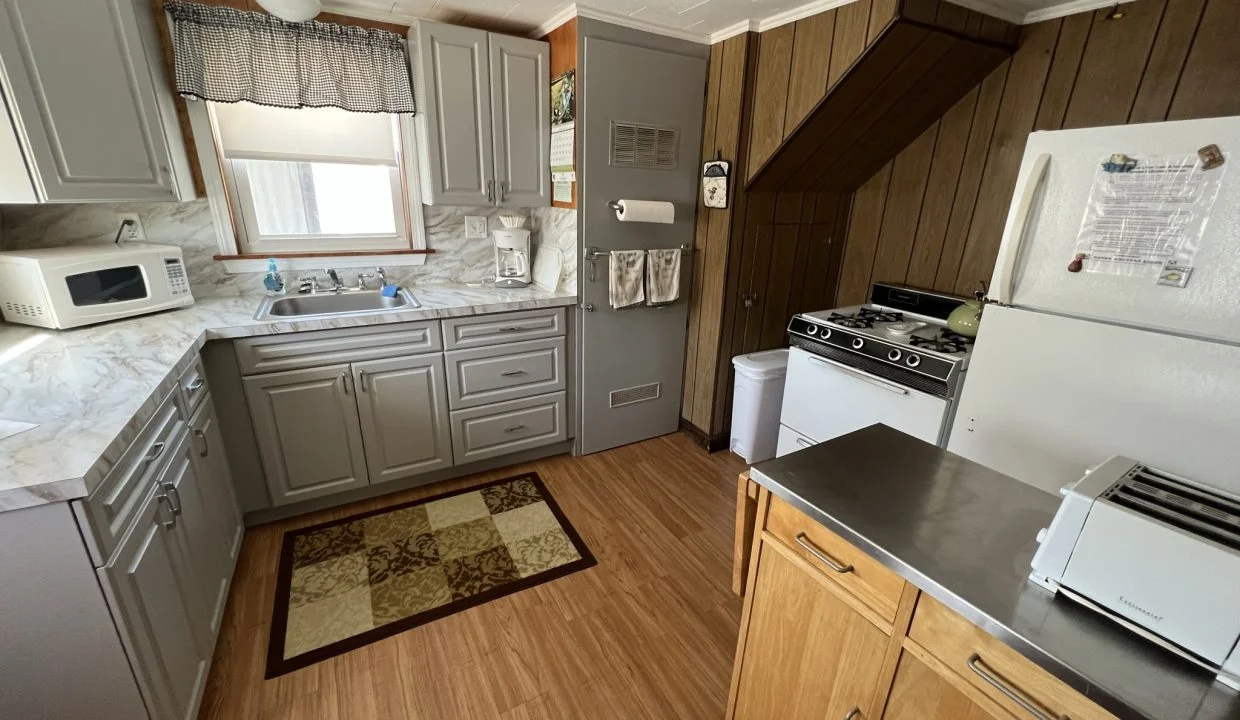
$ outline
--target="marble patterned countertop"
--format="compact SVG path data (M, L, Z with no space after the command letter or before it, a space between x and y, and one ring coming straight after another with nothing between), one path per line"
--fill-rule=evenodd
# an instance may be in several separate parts
M0 322L0 420L34 423L38 426L0 440L0 511L83 498L97 486L208 340L244 337L474 315L575 304L576 294L538 290L456 286L416 286L411 289L421 308L365 316L273 321L254 320L261 296L210 296L197 298L192 307L62 332Z

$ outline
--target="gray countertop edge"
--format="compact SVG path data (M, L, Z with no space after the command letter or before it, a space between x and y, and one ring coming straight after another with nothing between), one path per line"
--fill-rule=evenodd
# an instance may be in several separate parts
M179 377L207 341L307 332L345 327L379 326L399 323L472 316L541 308L572 306L576 304L576 295L556 293L540 297L478 302L455 305L434 305L403 311L365 315L257 322L247 316L246 322L251 324L204 326L185 346L185 350L177 361L171 364L153 389L126 421L115 426L114 437L85 471L73 476L0 488L0 513L59 502L78 500L89 496L113 465L113 461L149 420L159 405L174 390ZM231 301L237 298L208 296L200 300L200 306L215 301ZM146 316L155 319L175 317L178 310ZM478 292L473 287L464 292ZM0 322L0 329L9 325Z
M1126 720L1160 720L1151 718L1094 682L1088 675L1061 662L1027 639L983 612L916 568L910 565L847 525L781 485L755 467L750 469L751 479L831 531L839 535L940 602L965 618L1106 710Z

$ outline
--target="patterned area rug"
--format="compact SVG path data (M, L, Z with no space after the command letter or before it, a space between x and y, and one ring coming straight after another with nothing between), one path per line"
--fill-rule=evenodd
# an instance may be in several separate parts
M531 473L289 532L284 534L265 677L270 679L442 617L594 565L596 561L536 475Z

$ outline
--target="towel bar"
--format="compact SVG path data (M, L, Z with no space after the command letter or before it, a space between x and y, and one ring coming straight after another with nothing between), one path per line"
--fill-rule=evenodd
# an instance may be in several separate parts
M610 252L601 250L594 246L585 246L583 249L583 255L584 259L591 262L609 257ZM678 247L683 255L691 255L695 249L690 245L685 244Z

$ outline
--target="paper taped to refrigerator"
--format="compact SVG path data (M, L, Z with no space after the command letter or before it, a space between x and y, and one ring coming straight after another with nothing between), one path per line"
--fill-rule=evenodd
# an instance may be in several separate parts
M1099 163L1078 238L1076 255L1069 264L1069 270L1158 278L1159 284L1183 286L1191 275L1195 256L1228 162L1209 170L1203 168L1198 155L1159 156L1130 156L1116 154Z

